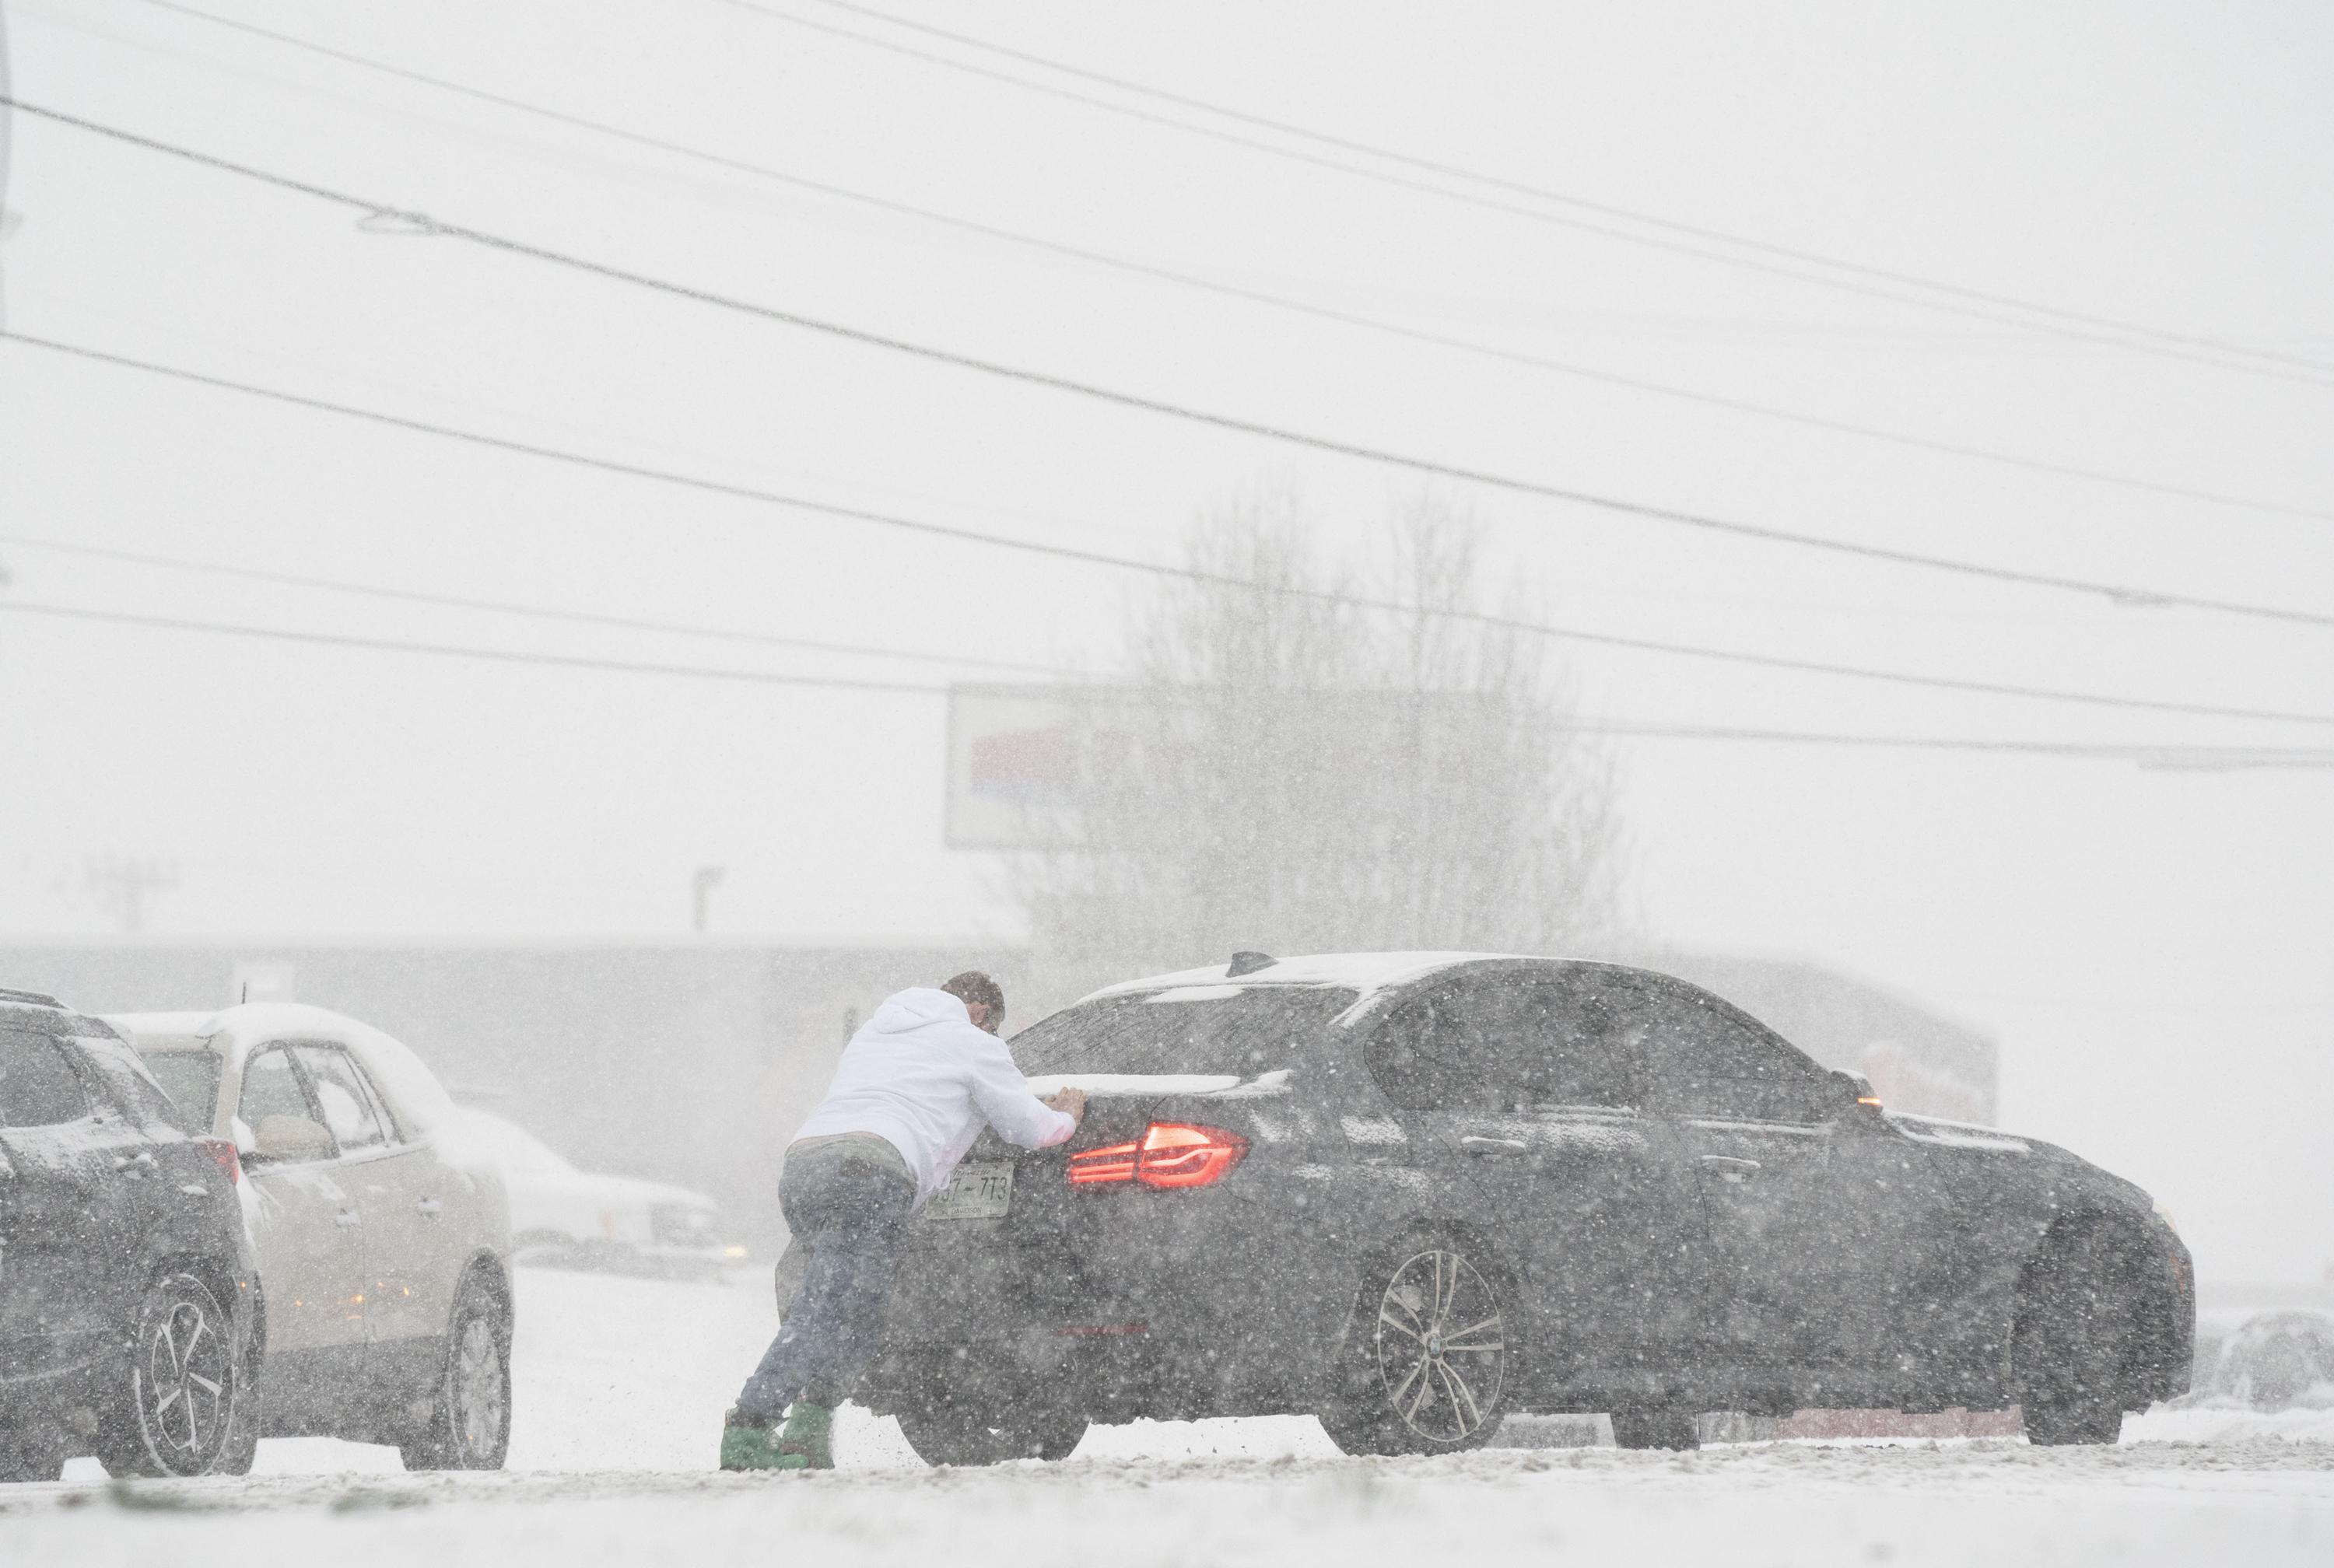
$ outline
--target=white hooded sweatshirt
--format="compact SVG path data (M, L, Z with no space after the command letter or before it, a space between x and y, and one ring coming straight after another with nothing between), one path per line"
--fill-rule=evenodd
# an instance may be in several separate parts
M879 1135L897 1149L918 1180L920 1203L941 1190L986 1122L1008 1140L1025 1148L1045 1148L1066 1140L1077 1125L1071 1117L1046 1106L1033 1094L1002 1040L972 1024L964 1002L937 988L917 987L888 997L846 1045L825 1098L795 1135L796 1140L854 1133Z

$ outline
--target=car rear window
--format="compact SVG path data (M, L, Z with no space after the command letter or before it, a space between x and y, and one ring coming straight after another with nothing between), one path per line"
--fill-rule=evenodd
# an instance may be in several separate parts
M1081 1073L1251 1075L1298 1066L1320 1057L1332 1020L1356 1002L1358 992L1344 987L1211 986L1175 988L1102 998L1069 1008L1046 1018L1015 1038L1011 1049L1024 1073L1033 1075Z
M180 1125L196 1130L207 1130L212 1123L221 1073L221 1059L210 1050L175 1050L147 1053L140 1060L180 1113Z
M61 1125L82 1120L91 1113L83 1081L66 1057L59 1043L44 1034L0 1029L0 1127L23 1129Z

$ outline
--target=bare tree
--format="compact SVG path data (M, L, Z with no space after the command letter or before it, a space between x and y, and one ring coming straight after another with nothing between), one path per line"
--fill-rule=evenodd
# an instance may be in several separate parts
M1129 624L1129 680L1078 704L1070 837L1018 868L1039 970L1062 983L1224 958L1237 947L1284 953L1394 948L1548 952L1588 943L1609 929L1618 888L1618 835L1609 768L1573 729L1570 691L1542 641L1487 622L1479 616L1480 530L1442 505L1421 500L1394 519L1393 580L1367 596L1419 606L1414 615L1363 610L1345 601L1357 583L1320 563L1308 526L1290 508L1254 505L1220 514L1194 531L1188 556L1205 580L1180 582L1138 611Z

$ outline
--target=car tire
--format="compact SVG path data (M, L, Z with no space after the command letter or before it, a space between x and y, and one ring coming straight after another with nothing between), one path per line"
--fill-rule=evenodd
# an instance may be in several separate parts
M1620 1448L1682 1451L1697 1449L1700 1444L1696 1418L1691 1411L1664 1409L1611 1412L1610 1419L1615 1444Z
M2140 1328L2135 1303L2125 1284L2112 1233L2095 1226L2063 1240L2049 1236L2021 1281L2011 1348L2012 1376L2028 1440L2040 1446L2114 1444L2120 1435L2130 1364Z
M931 1466L979 1467L1027 1458L1055 1461L1069 1457L1090 1425L1085 1416L1057 1412L1014 1412L994 1422L952 1403L899 1410L898 1418L903 1435L918 1457Z
M208 1286L192 1274L167 1275L149 1288L130 1336L125 1359L116 1369L115 1409L98 1432L97 1457L111 1476L188 1477L218 1472L234 1458L236 1432L251 1418L240 1408L248 1402L246 1355L234 1323Z
M418 1429L398 1444L406 1470L500 1470L507 1455L511 1420L510 1325L497 1296L474 1276L464 1284L451 1313L445 1355L431 1387L417 1400L429 1410Z
M1452 1236L1425 1236L1390 1249L1365 1265L1351 1323L1319 1420L1331 1440L1348 1455L1450 1453L1480 1447L1493 1437L1502 1419L1515 1364L1515 1299L1505 1272L1481 1246Z

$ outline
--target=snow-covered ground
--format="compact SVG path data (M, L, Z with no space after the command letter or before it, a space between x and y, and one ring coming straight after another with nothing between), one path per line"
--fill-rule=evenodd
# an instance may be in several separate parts
M110 1488L82 1461L59 1486L0 1488L0 1563L142 1565L171 1560L394 1563L687 1562L947 1563L954 1568L1120 1562L1440 1563L1463 1554L1621 1556L1649 1563L2334 1563L2334 1411L2165 1410L2131 1420L2115 1449L2033 1449L2020 1442L1736 1445L1677 1457L1578 1447L1573 1425L1520 1424L1506 1446L1449 1460L1354 1460L1339 1457L1308 1419L1138 1425L1095 1431L1068 1463L934 1472L914 1460L892 1423L844 1412L842 1470L826 1477L722 1477L710 1467L719 1415L773 1325L766 1278L708 1287L528 1269L523 1275L513 1467L498 1476L407 1477L390 1450L316 1440L265 1443L254 1478Z

